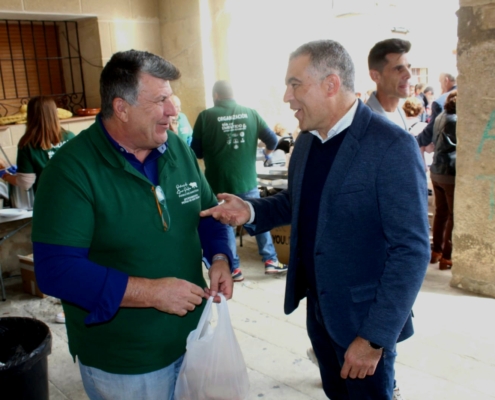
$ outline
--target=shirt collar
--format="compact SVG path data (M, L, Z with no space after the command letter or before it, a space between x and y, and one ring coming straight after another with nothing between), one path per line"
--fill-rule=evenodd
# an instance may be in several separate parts
M355 115L358 105L358 99L356 99L354 103L347 113L330 129L325 139L323 139L317 130L310 131L310 133L319 138L323 144L340 133L346 129L351 125Z
M115 148L127 158L129 156L136 157L132 154L127 152L128 151L115 140L113 138L106 129L104 125L100 116L98 114L97 119L105 135L114 148ZM168 146L166 142L161 145L155 149L152 150L152 153L155 153L157 151L161 156L166 151Z

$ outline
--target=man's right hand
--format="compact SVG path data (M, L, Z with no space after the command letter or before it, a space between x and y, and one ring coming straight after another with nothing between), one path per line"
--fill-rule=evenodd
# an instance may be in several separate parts
M250 208L247 202L236 196L229 194L224 193L216 195L221 204L211 208L200 212L200 217L206 217L211 216L223 223L233 226L242 225L249 221L251 214Z
M188 311L193 311L195 307L201 304L205 293L202 288L185 280L174 278L146 279L144 278L130 277L128 283L124 297L121 303L121 307L132 307L139 308L152 307L164 312L181 316L186 315Z

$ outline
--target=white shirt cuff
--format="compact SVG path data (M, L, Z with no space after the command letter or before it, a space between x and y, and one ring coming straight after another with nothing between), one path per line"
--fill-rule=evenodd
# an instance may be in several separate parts
M248 224L252 224L255 219L255 211L251 203L247 201L246 203L247 203L250 209L250 219L245 223Z

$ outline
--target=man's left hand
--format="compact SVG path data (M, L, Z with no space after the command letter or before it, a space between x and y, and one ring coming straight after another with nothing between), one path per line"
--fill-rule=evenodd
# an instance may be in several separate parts
M382 357L383 349L374 349L370 346L368 341L358 336L350 345L344 356L344 364L341 371L341 377L345 379L349 378L353 379L357 378L362 379L369 375L370 376L374 374L378 363Z
M209 270L210 288L205 288L206 298L209 298L209 296L214 296L214 302L220 303L220 296L216 295L220 292L225 296L228 301L232 297L233 291L233 281L232 276L228 262L221 260L216 260L211 266Z

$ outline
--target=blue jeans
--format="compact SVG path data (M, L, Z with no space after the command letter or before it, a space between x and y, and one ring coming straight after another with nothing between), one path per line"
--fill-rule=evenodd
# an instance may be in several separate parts
M274 247L273 243L272 238L269 232L268 232L254 236L257 242L259 253L262 257L262 261L265 262L269 260L273 260L278 262L277 254ZM229 231L228 245L233 255L233 269L239 268L240 262L236 247L235 228L231 228ZM256 187L248 192L235 195L245 200L249 198L260 198L259 191Z
M90 400L133 400L137 399L158 400L173 400L176 382L184 356L182 356L170 365L162 369L148 373L135 375L119 374L114 374L106 372L96 368L85 366L79 361L80 372L85 390Z
M344 355L347 349L340 347L329 335L324 325L318 301L308 293L307 300L307 330L318 361L324 391L328 398L335 400L391 400L395 382L394 377L395 373L394 366L396 355L395 349L391 351L384 349L382 357L379 362L374 374L363 379L341 378L340 374L344 361Z

